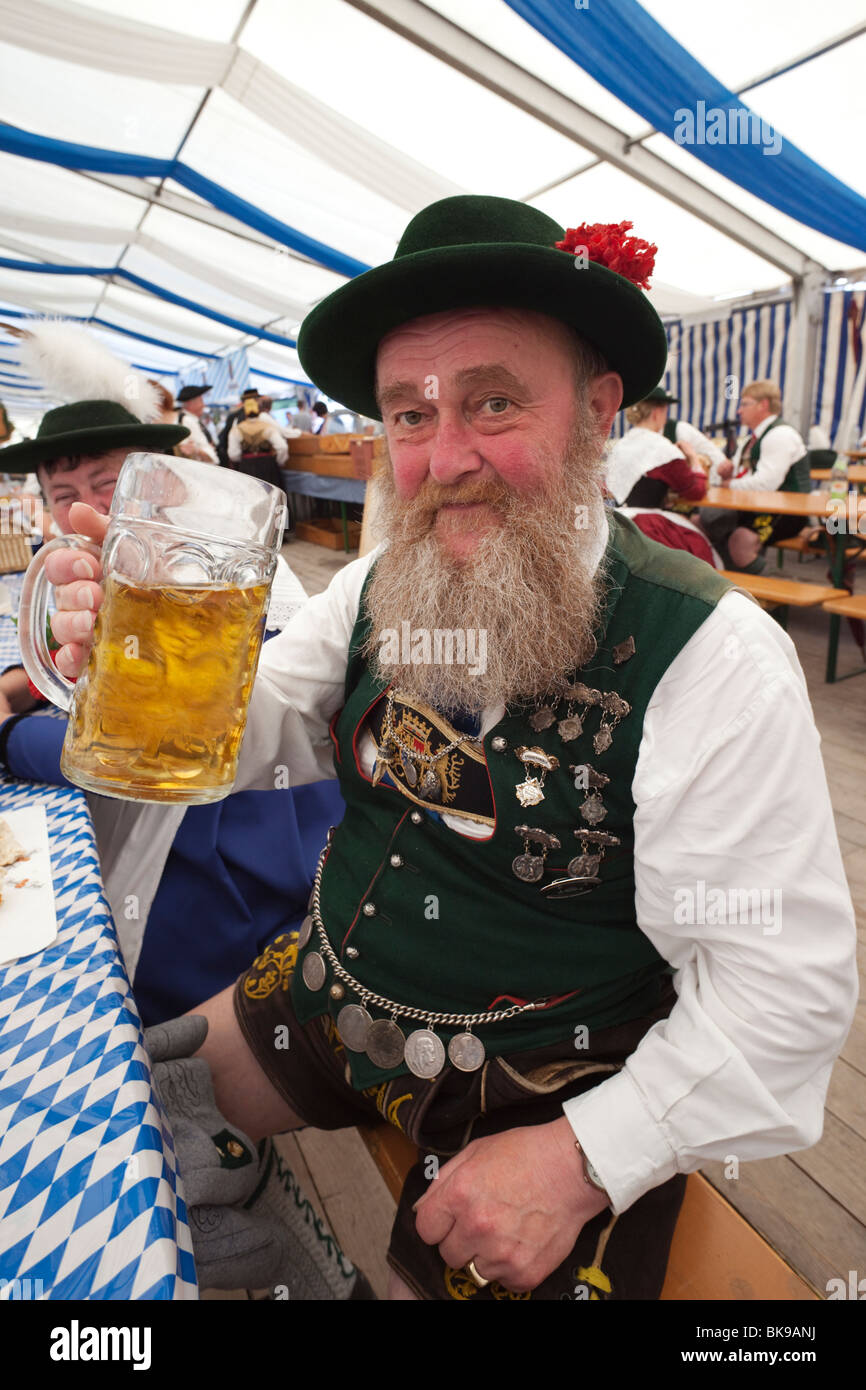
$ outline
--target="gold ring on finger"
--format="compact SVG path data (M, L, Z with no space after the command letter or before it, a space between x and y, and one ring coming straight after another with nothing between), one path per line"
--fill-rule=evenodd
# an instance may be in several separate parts
M483 1289L489 1285L490 1281L479 1274L473 1260L471 1260L466 1263L465 1269L469 1276L479 1289Z

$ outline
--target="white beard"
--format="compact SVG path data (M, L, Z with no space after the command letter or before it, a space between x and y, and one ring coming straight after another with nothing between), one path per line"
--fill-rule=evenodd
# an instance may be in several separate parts
M478 713L486 706L532 703L561 689L571 673L595 653L595 631L606 580L596 563L599 527L604 526L601 441L588 423L576 426L552 483L531 494L517 492L498 481L445 488L428 480L409 503L397 497L390 468L379 478L381 530L389 544L376 564L365 599L372 626L365 653L377 678L446 715L462 710ZM469 560L456 560L444 551L434 531L436 509L445 502L487 501L497 509L503 522L482 534Z

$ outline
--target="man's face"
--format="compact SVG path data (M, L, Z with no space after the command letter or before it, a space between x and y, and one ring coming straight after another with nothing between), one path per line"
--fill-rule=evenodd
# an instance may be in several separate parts
M204 410L204 398L201 394L185 402L183 408L188 412L196 416L201 416Z
M434 514L433 529L442 549L454 559L469 558L482 534L502 524L498 501L506 490L533 495L559 473L575 418L575 359L568 330L555 320L529 311L479 308L427 316L400 327L381 342L377 362L377 386L398 497L407 502L427 503ZM621 399L621 380L614 373L595 378L591 403L601 437L605 437Z
M71 533L74 529L69 522L69 511L74 502L85 502L104 515L108 514L117 479L129 450L123 447L112 451L99 458L83 457L76 468L65 472L58 466L49 477L41 466L38 475L52 517L62 533Z
M758 400L745 394L741 399L738 409L738 415L743 426L751 431L766 418L770 413L769 405L766 399Z
M622 397L622 380L611 372L581 383L573 338L563 326L543 316L523 311L477 309L426 317L400 328L381 343L378 361L378 383L392 466L379 476L377 521L389 545L378 558L366 598L372 626L369 652L379 677L442 712L535 698L555 688L590 655L605 578L597 550L605 529L601 489L603 442ZM389 634L405 630L424 635L447 630L484 644L484 670L454 661L393 655Z

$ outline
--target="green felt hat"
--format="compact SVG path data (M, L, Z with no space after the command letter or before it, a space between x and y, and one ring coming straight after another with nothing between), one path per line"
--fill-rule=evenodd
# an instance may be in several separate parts
M651 391L647 393L644 399L653 404L667 404L678 403L679 399L671 394L662 386L658 385Z
M629 280L593 261L583 262L571 252L556 249L555 243L565 239L565 230L544 213L528 205L499 197L461 195L437 201L416 215L405 230L392 260L351 280L323 300L305 318L298 337L298 354L305 370L322 392L353 410L375 419L380 417L375 396L375 372L378 344L388 332L420 316L481 305L519 307L546 314L567 324L598 349L623 380L624 406L645 398L663 374L668 354L664 326L644 293Z
M181 425L145 424L123 406L111 400L85 400L55 408L43 416L35 438L0 449L0 468L5 472L19 473L34 472L40 463L53 458L95 453L126 447L158 452L171 447L186 437L190 432Z

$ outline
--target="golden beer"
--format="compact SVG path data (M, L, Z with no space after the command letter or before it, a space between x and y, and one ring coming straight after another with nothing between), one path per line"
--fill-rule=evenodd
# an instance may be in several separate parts
M78 785L103 794L156 802L204 803L220 799L231 790L264 630L269 583L239 587L136 586L110 574L105 581L105 598L96 619L94 642L87 667L75 690L61 762L63 773Z

